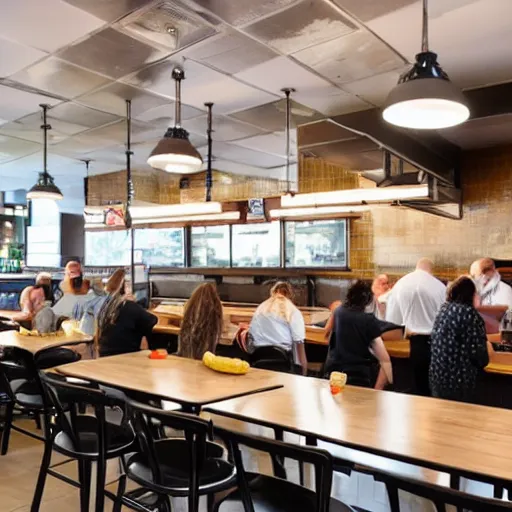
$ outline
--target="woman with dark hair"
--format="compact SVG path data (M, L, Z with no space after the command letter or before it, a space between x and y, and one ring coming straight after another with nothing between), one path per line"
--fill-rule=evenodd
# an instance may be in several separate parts
M223 314L222 305L216 289L215 285L211 283L205 283L196 288L187 302L185 306L183 319L181 325L177 355L183 357L192 359L201 360L205 352L210 351L214 354L222 333L223 323Z
M373 295L370 284L363 281L357 281L349 287L344 303L333 312L333 328L329 343L329 349L325 367L327 376L333 371L346 372L348 384L366 387L372 387L372 368L377 358L380 365L380 370L375 385L375 389L383 389L388 383L392 383L392 369L390 359L381 337L382 332L386 329L384 323L378 320L373 314L364 312L373 299Z
M470 277L461 276L450 285L447 291L447 300L442 306L435 320L431 337L431 359L429 377L432 394L435 397L468 402L474 401L476 391L477 375L489 362L488 346L484 320L475 308L478 303L478 297L475 284Z

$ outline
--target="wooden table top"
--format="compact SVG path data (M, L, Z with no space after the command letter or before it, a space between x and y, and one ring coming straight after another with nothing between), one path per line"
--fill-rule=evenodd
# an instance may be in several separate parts
M270 427L279 426L288 431L315 437L319 439L427 467L444 470L456 469L467 475L485 475L497 479L512 481L512 466L506 454L512 445L512 410L486 407L390 392L347 386L338 401L331 396L328 380L310 379L297 379L294 385L287 384L283 388L252 396L221 402L208 407L206 411Z
M32 336L22 335L15 331L5 331L0 333L0 346L8 347L15 346L35 353L42 350L61 346L74 345L84 343L91 343L94 339L90 336L75 332L69 335L64 334L45 336Z
M57 367L57 371L68 376L89 380L118 388L137 391L178 403L198 406L230 398L273 389L281 386L290 379L289 375L251 368L246 375L230 375L216 372L204 366L202 362L169 355L165 360L148 359L149 350L134 353L102 358L94 360L85 360Z

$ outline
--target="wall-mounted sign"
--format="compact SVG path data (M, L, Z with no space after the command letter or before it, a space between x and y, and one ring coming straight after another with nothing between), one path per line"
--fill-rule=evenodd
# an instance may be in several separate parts
M113 227L125 227L126 223L126 213L123 205L110 205L112 206L96 207L86 207L84 210L84 218L86 227L104 226Z
M264 199L260 198L254 198L248 200L248 210L247 219L259 219L264 217Z

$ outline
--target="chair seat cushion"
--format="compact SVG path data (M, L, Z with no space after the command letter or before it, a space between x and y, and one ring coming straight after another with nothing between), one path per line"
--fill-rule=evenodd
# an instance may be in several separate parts
M43 400L41 395L33 394L28 394L23 392L19 392L15 394L16 402L20 405L28 409L39 409L37 410L43 409Z
M306 488L285 480L274 477L251 473L246 473L246 477L248 481L252 500L254 505L255 512L316 512L316 493ZM223 504L226 502L231 503L240 502L240 510L244 510L239 489L235 489L224 498L218 512L223 512ZM355 512L355 509L331 497L329 512ZM226 509L233 510L232 506Z
M129 457L126 464L128 475L138 484L178 496L187 496L189 486L190 450L186 439L163 439L155 442L155 450L161 474L161 482L155 482L146 453L137 453ZM224 449L216 443L207 442L206 459L200 472L199 481L199 490L201 494L208 493L227 488L234 482L235 472L234 466L221 458L225 453Z
M77 446L65 431L60 431L56 436L54 440L54 449L69 456L73 456L77 454L94 459L98 456L98 450L97 421L96 417L88 415L79 415L76 420L76 430L78 433ZM106 424L107 446L107 457L110 458L118 456L125 453L129 450L133 448L135 436L130 427L126 426L122 426L107 422Z

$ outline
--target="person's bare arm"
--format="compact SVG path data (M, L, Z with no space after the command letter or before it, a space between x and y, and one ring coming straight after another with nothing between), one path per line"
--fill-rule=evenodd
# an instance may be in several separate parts
M300 366L301 364L302 369L302 373L303 375L307 375L308 363L306 355L305 347L305 343L298 343L296 344L297 352L297 356Z
M387 383L391 384L393 381L393 376L391 360L383 341L381 337L379 337L374 339L371 345L371 349L373 354L378 360L380 364L380 369L376 384L374 389L384 389Z
M333 330L334 322L334 316L331 312L331 314L325 327L325 329L324 340L326 344L329 344L331 335Z

